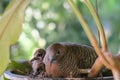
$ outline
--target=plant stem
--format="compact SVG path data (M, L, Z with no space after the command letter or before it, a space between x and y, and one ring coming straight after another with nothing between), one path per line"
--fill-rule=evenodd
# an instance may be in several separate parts
M114 80L120 80L120 74L119 70L117 71L111 71L113 72Z
M84 0L85 3L89 9L96 23L100 33L101 38L101 42L103 50L106 51L108 50L107 43L105 35L104 30L99 17L97 14L97 13L93 7L90 1L88 0Z
M92 67L90 72L88 73L88 77L96 77L98 74L100 70L101 72L101 68L102 69L104 65L100 59L99 56L95 61Z
M79 11L77 7L74 3L73 0L68 0L68 1L70 5L73 9L81 24L89 39L95 50L99 57L101 57L102 60L104 64L108 65L109 66L110 66L108 61L107 61L105 57L102 53L100 47L99 49L99 45L96 39L90 29L88 25L84 19L80 11L80 9Z

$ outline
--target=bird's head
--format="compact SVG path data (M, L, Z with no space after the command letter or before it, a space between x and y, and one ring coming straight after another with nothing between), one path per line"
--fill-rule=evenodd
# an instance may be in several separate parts
M46 51L43 49L39 49L35 51L34 56L35 57L41 57L43 59L45 55Z
M47 48L46 53L46 54L50 55L48 56L49 58L51 64L52 62L61 60L61 58L62 58L65 51L65 46L59 43L55 43L51 45Z

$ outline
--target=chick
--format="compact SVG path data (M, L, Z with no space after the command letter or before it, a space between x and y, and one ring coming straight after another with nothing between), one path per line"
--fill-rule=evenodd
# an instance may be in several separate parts
M45 55L46 51L43 49L39 49L35 51L34 56L30 61L30 63L32 67L32 75L35 76L40 74L44 75L45 69L45 64L43 63L43 59Z

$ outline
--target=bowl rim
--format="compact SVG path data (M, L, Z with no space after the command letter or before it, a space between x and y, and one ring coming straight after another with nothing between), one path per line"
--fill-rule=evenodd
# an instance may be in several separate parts
M111 80L109 79L113 80L113 76L100 77L88 78L53 78L55 79L51 78L43 78L39 79L41 78L38 79L37 77L35 78L30 77L25 75L21 75L13 73L11 72L13 71L7 70L9 71L5 71L4 74L5 78L11 79L12 80L16 80L16 78L21 80L25 80L24 79L26 80L27 77L28 80L32 79L35 80L41 80L41 79L49 80L53 79L52 80L56 79L54 80L58 79L57 80L59 79L62 80L60 79L65 80L63 79L68 80L102 80L100 79L107 80Z

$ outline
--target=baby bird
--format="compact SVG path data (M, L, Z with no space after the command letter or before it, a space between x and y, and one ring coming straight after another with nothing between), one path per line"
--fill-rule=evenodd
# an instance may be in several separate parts
M35 51L33 59L30 60L30 63L32 67L33 71L32 70L32 75L35 76L41 73L42 74L44 74L45 70L45 64L43 63L43 59L45 55L46 51L43 49L39 49Z
M46 54L43 60L44 64L45 62L45 67L47 75L50 77L67 77L72 75L74 77L79 77L80 73L81 74L79 70L80 69L86 69L91 68L93 64L97 57L97 56L93 48L85 45L83 45L72 43L55 43L51 45L46 49Z

